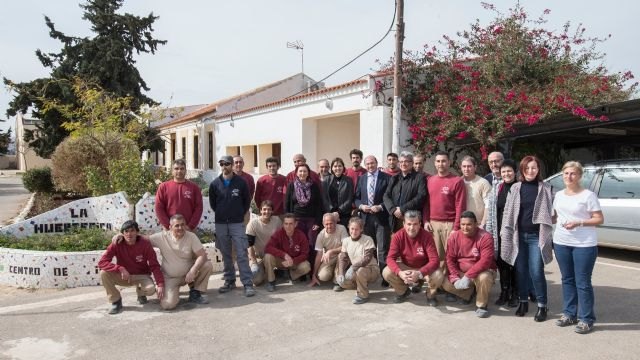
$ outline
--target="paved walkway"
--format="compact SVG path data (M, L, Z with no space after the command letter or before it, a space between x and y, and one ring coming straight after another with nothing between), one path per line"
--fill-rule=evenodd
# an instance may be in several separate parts
M640 313L637 308L640 291L640 261L634 252L616 252L602 250L592 278L596 289L596 311L598 318L595 332L588 335L576 335L571 328L559 328L553 324L561 315L561 294L559 272L555 261L546 268L551 306L550 320L542 323L534 322L535 305L531 303L529 312L525 318L514 317L514 310L493 305L499 286L493 286L489 319L477 319L473 313L474 307L446 303L440 295L441 306L434 308L426 307L424 294L414 294L404 304L392 304L392 291L373 286L370 303L362 305L351 305L355 290L334 293L329 284L311 290L303 284L281 284L273 294L260 287L255 298L244 298L240 289L222 296L215 289L223 284L218 273L210 278L209 305L199 306L180 305L177 311L163 312L154 296L145 306L137 305L135 291L129 287L123 291L124 312L114 316L105 314L108 307L103 288L97 286L62 290L27 290L0 288L0 359L257 359L454 359L561 359L631 359L639 357Z
M15 171L3 170L0 176L0 225L5 225L21 212L30 197L30 193L23 187L21 175L15 173Z

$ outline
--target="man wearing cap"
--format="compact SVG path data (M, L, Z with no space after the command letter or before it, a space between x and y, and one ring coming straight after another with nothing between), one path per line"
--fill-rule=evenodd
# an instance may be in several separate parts
M236 255L241 281L244 286L244 293L246 297L254 296L256 292L253 286L252 275L247 254L248 242L243 222L245 213L249 210L251 201L248 187L245 181L232 171L233 160L231 156L225 155L220 158L221 175L212 181L209 188L209 199L211 208L215 215L216 247L222 252L224 268L224 285L218 289L220 293L227 293L236 287L235 281L236 277L232 253L233 248L237 249Z
M184 159L176 159L172 165L172 171L173 179L160 184L156 192L155 201L155 212L159 222L164 229L168 230L170 225L169 222L170 217L176 214L182 214L187 221L188 230L192 230L196 229L201 219L203 211L202 197L202 193L198 185L186 179L186 165Z
M157 289L158 298L162 300L165 280L151 243L146 239L138 235L139 229L138 224L132 220L128 220L121 226L121 233L122 241L110 244L100 259L98 264L102 284L107 293L108 300L112 305L108 313L116 314L122 311L122 297L116 286L135 286L139 304L147 304L147 296L154 294ZM158 289L150 276L152 272ZM118 264L111 262L115 256Z

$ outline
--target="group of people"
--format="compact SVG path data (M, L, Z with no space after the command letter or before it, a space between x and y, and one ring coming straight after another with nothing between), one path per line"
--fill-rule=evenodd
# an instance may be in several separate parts
M354 304L364 304L369 298L369 285L381 279L381 287L393 287L395 302L402 302L426 285L426 304L438 306L437 293L444 293L446 301L469 304L475 296L476 316L487 317L490 291L499 272L501 291L495 305L517 307L516 316L527 314L530 296L538 303L534 321L546 321L548 306L544 265L551 261L554 250L562 273L564 303L563 316L555 323L559 326L576 325L575 332L588 333L595 322L591 274L597 254L595 229L603 220L597 197L579 185L583 167L578 162L569 162L562 168L566 187L553 198L550 186L542 181L540 160L533 156L524 157L518 166L496 151L488 156L490 172L485 178L476 174L477 160L467 155L460 163L462 176L453 175L448 152L437 152L434 157L435 175L424 172L425 157L407 152L387 154L387 167L379 167L375 157L355 149L350 152L350 168L338 157L332 160L320 159L317 172L310 169L303 154L293 156L294 170L285 176L278 173L280 162L275 156L266 159L267 174L257 180L243 171L244 162L241 156L222 156L219 161L222 173L209 185L209 202L215 214L216 246L222 254L224 284L217 290L223 294L236 288L235 259L245 296L255 296L255 287L264 284L267 291L276 291L278 275L309 282L310 287L328 281L336 292L355 288ZM112 306L110 313L120 312L123 304L115 284L136 286L139 303L147 302L146 297L157 291L163 309L172 309L178 304L178 287L188 284L190 288L188 301L205 304L207 284L212 268L199 241L190 230L196 228L202 214L202 199L199 188L185 178L186 170L184 160L176 160L172 167L173 179L160 185L156 195L155 212L164 229L147 239L139 235L136 222L126 222L100 261L101 276ZM249 220L252 199L258 208L259 216ZM161 268L151 247L159 248L163 258ZM110 263L114 255L119 264Z

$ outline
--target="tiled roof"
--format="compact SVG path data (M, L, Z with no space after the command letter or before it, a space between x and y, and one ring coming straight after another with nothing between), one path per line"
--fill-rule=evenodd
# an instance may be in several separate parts
M334 86L321 89L315 91L293 96L276 101L264 104L250 108L231 113L224 114L224 116L228 116L240 114L253 111L258 110L285 103L293 101L326 93L364 83L368 81L367 79L358 79L344 83Z
M276 81L230 97L214 102L174 120L160 125L177 125L215 112L218 106L228 103L239 98L246 97L263 91L281 84L294 78L297 76L305 77L312 81L314 80L302 73L298 73L298 74Z

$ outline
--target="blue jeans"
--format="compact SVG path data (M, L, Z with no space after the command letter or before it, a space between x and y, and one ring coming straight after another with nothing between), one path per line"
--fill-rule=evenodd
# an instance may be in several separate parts
M223 271L225 282L229 282L234 283L236 278L232 254L233 246L236 250L236 255L241 281L244 286L252 286L252 273L250 267L247 253L248 241L243 223L237 223L227 224L215 223L216 241L216 246L222 254L223 260L224 271Z
M597 256L598 251L597 246L591 247L574 247L554 244L555 255L561 272L562 280L563 304L563 313L568 317L572 319L577 319L591 325L596 321L594 310L594 292L591 280L593 270Z
M528 301L529 288L530 284L529 277L530 277L535 293L538 306L547 306L547 288L546 279L544 271L544 265L539 244L539 233L519 233L519 241L518 254L515 263L519 301Z

